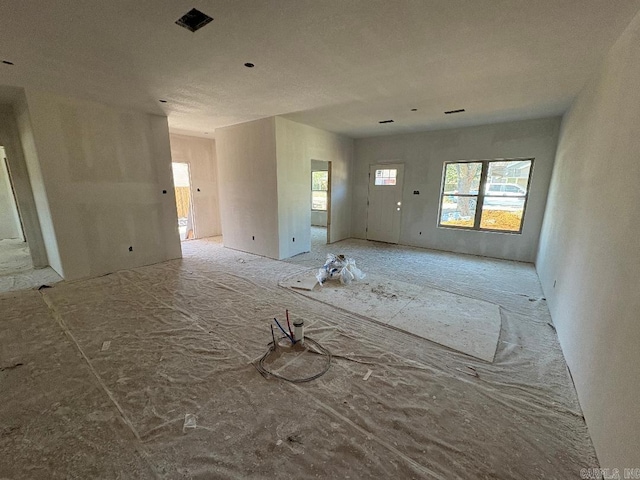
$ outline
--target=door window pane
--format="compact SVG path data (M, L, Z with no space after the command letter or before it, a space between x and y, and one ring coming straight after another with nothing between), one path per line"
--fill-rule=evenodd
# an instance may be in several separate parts
M385 185L389 185L393 186L396 185L397 169L380 169L375 171L375 178L374 185L378 186Z

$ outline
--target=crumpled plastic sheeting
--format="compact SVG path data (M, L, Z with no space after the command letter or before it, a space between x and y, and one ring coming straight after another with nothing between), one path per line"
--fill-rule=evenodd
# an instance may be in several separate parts
M51 267L46 267L41 269L31 269L0 276L0 293L38 288L43 285L50 286L63 280Z
M341 284L349 284L355 280L361 280L365 278L365 274L357 267L354 259L344 257L344 255L336 255L328 252L324 266L318 270L316 277L321 286L327 280L332 280L339 279Z
M35 290L0 295L0 477L9 479L116 478L154 478L153 470L140 453L138 444L119 417L119 412L79 356L77 348L50 313L40 293Z
M184 259L122 272L95 279L59 285L39 293L49 304L47 328L56 330L55 316L65 323L70 335L52 335L54 345L75 341L86 357L74 356L78 373L90 366L101 381L101 390L90 390L81 402L95 402L95 412L113 411L113 405L103 405L110 397L120 406L122 423L131 428L91 442L98 454L109 451L108 438L131 441L157 478L292 478L319 478L578 478L580 469L598 466L595 455L535 274L531 265L349 240L338 244L345 255L363 259L363 268L384 269L401 280L441 288L501 304L503 329L493 365L322 304L278 286L277 270L283 279L307 270L327 254L326 247L314 247L314 252L299 256L286 263L222 248L219 239L184 242ZM304 318L307 333L333 352L332 368L320 379L301 386L262 377L250 363L266 350L273 316L282 316L286 308L294 318ZM65 469L64 456L52 457L37 449L24 450L25 465L57 464L59 473ZM21 432L14 443L1 442L0 472L18 447ZM75 378L70 374L49 386L46 395L60 395ZM183 431L185 413L197 415L197 427ZM46 394L27 383L18 391L41 397ZM13 478L32 478L27 468L13 467ZM76 445L67 455L81 461L83 448ZM15 330L21 308L9 309ZM0 393L0 412L7 416L4 389ZM150 478L140 471L119 478ZM72 396L66 400L72 412L79 400ZM102 341L112 341L108 351L101 351ZM7 327L2 326L0 342L5 343ZM373 372L366 382L362 378L370 368ZM77 421L84 425L91 420L83 416ZM28 429L26 418L17 428ZM132 461L115 456L115 463Z
M48 283L48 285L62 281L62 279L54 270L49 267L38 269L33 268L30 252L26 242L23 242L15 240L5 239L0 241L0 293L5 292L29 289L39 287Z

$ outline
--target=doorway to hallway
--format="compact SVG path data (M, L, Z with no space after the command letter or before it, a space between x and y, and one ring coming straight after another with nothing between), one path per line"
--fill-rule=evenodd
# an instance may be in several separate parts
M31 252L25 235L13 181L11 175L11 171L4 147L0 145L0 292L4 292L30 288L46 284L54 283L61 280L60 276L49 267L34 268Z
M331 216L331 161L325 161L311 160L311 247L313 251L315 245L322 245L330 243Z
M196 237L196 228L193 210L193 204L191 182L190 168L188 163L180 163L172 162L173 173L179 232L181 241L189 240Z

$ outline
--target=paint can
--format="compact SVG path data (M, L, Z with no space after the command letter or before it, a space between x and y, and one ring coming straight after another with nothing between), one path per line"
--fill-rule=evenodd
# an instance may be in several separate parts
M303 344L304 342L304 321L301 319L293 321L294 329L294 337L297 343Z

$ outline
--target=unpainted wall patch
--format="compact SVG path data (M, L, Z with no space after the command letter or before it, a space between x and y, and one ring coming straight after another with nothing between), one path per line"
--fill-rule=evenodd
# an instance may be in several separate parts
M195 32L211 22L213 18L194 8L193 8L174 23L192 32Z

